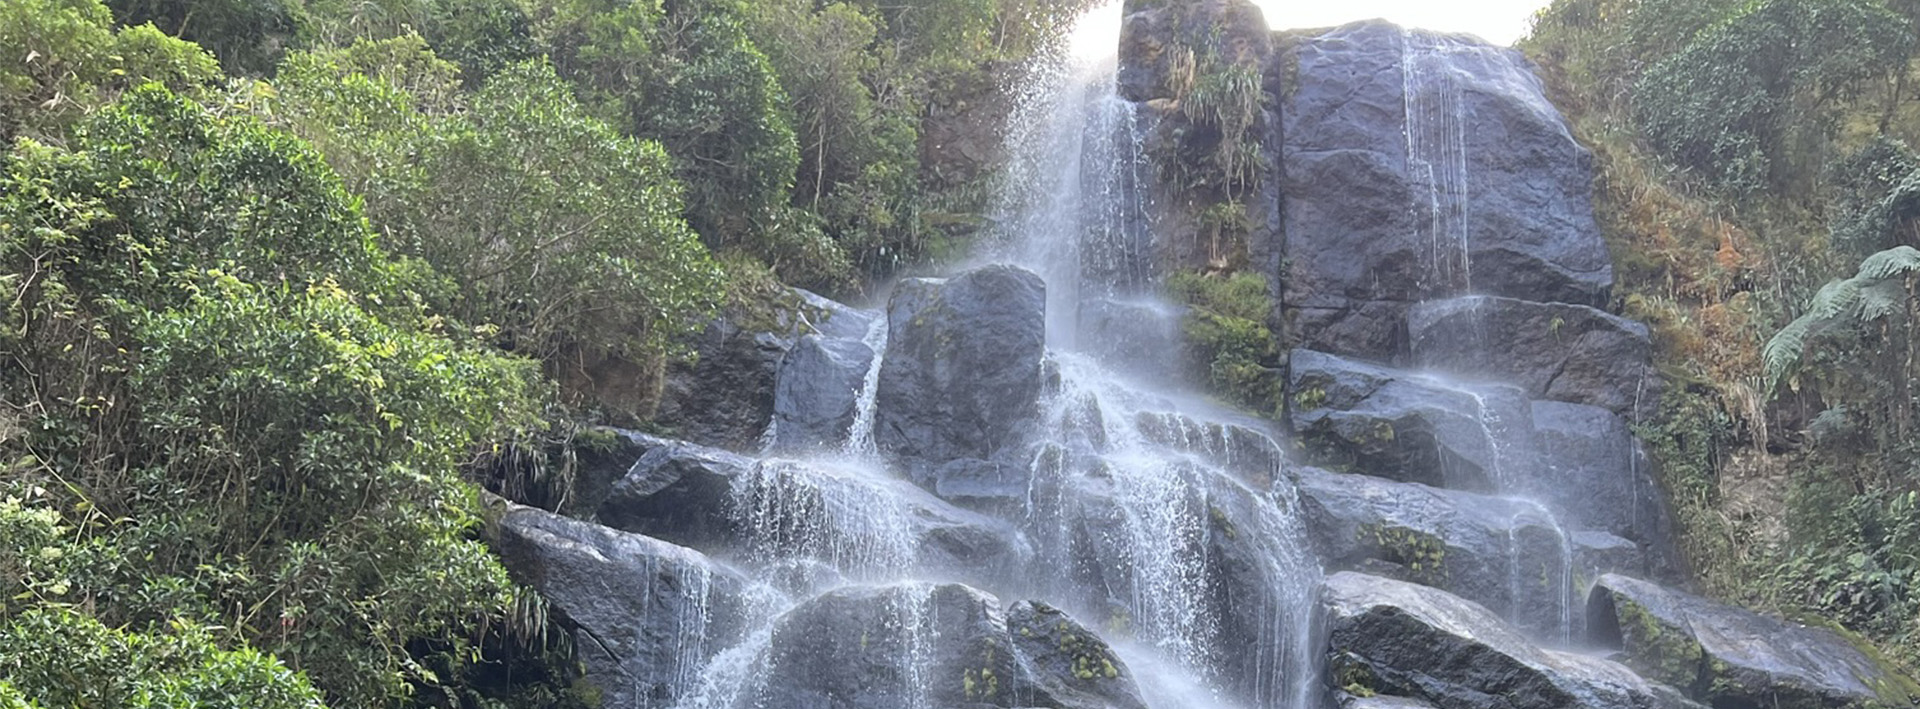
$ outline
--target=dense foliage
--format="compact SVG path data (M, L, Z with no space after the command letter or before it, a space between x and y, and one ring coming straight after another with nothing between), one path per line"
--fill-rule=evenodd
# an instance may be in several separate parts
M564 621L511 579L486 547L480 484L534 503L564 501L575 411L597 410L590 381L570 376L580 361L616 358L643 369L682 354L722 304L789 298L775 279L849 291L917 261L978 223L960 177L923 171L921 135L943 90L998 85L996 71L1048 42L1079 3L1067 0L876 3L558 0L259 1L17 0L0 5L0 219L0 469L0 707L583 706Z
M1523 48L1539 62L1557 101L1596 156L1601 172L1596 204L1616 256L1622 303L1630 315L1654 323L1669 391L1658 416L1637 426L1660 459L1697 575L1717 594L1768 609L1841 624L1883 645L1898 662L1920 662L1920 561L1911 553L1920 524L1920 473L1913 438L1919 334L1912 326L1919 282L1920 161L1905 144L1920 133L1920 102L1913 85L1920 4L1899 0L1559 0L1542 12Z

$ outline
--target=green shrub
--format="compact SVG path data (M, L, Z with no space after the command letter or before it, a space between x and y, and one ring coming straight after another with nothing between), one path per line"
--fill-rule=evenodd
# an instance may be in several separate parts
M145 634L114 630L77 611L57 606L23 613L0 627L0 644L9 650L0 656L0 676L8 677L12 687L0 686L0 707L36 704L51 707L150 707L154 709L318 709L323 706L318 693L302 678L273 659L251 649L221 650L210 630L187 623L177 623L165 633Z
M1188 307L1184 328L1192 359L1206 372L1215 395L1266 416L1280 416L1284 395L1278 359L1280 355L1276 338L1266 323L1273 307L1265 277L1245 271L1228 276L1206 275L1193 272L1177 272L1168 279L1167 288L1174 299Z

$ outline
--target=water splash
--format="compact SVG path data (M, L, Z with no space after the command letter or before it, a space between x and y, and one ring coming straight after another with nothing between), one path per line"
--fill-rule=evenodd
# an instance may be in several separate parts
M870 460L877 459L878 453L874 432L880 374L882 370L890 329L888 314L883 311L874 317L862 341L873 353L856 400L855 416L844 447L845 452L854 458Z
M732 481L729 509L733 523L745 533L748 560L765 567L800 557L823 562L850 578L881 580L903 577L913 572L920 540L910 495L919 491L902 490L904 483L886 476L884 472L849 462L836 466L775 459L758 462L748 474Z
M1296 493L1267 446L1278 446L1260 435L1261 445L1243 445L1224 432L1229 425L1204 420L1205 411L1182 410L1174 398L1142 391L1083 354L1055 353L1063 385L1046 403L1047 451L1033 472L1037 483L1030 533L1044 567L1074 570L1076 578L1063 578L1050 592L1061 597L1082 596L1082 604L1125 619L1125 630L1163 662L1181 667L1218 702L1238 696L1260 707L1305 707L1317 680L1311 633L1320 569L1307 549ZM1216 593L1229 586L1243 596L1225 604ZM1252 568L1225 570L1235 562ZM1229 637L1249 646L1232 646Z

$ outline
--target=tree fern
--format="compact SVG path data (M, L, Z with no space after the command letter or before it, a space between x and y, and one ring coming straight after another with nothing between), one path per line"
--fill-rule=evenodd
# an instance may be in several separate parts
M1857 274L1851 278L1833 281L1822 288L1809 305L1807 312L1787 325L1767 342L1762 353L1770 391L1798 371L1810 340L1835 327L1851 327L1881 320L1902 311L1908 295L1906 279L1920 272L1920 250L1903 245L1874 254L1863 261Z

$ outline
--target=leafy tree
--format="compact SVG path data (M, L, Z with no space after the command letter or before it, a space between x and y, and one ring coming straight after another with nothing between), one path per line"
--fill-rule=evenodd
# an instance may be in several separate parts
M190 91L216 82L221 77L215 60L194 45L170 37L150 26L113 28L109 11L97 0L16 0L0 4L0 45L10 49L0 57L0 144L10 143L16 133L43 140L59 139L69 123L130 87L149 81L159 81L178 91Z
M1821 289L1805 312L1768 340L1763 353L1768 380L1773 388L1782 384L1797 385L1800 376L1815 376L1835 404L1851 400L1857 407L1871 405L1887 436L1904 439L1911 427L1914 404L1913 382L1920 374L1912 359L1915 286L1920 283L1920 250L1903 245L1867 257L1853 277L1834 281ZM1838 343L1837 354L1851 356L1855 361L1812 368L1806 367L1808 349L1822 339Z
M216 56L227 71L238 74L260 75L270 70L287 48L296 42L301 20L301 4L295 0L106 0L114 16L124 25L152 24L168 34L198 44Z
M0 657L0 674L9 677L13 687L0 686L0 706L30 706L28 702L57 707L106 707L137 706L158 709L318 709L323 706L316 690L272 658L250 649L220 650L212 631L182 622L163 634L140 634L111 629L77 611L55 607L29 611L0 628L0 641L9 651Z
M526 63L504 69L477 94L458 102L446 99L452 76L415 38L358 44L350 50L294 55L280 73L281 102L270 108L326 149L333 163L367 199L368 212L386 231L390 247L426 261L453 281L439 309L468 324L498 327L497 340L509 349L558 363L557 354L582 348L645 359L666 352L711 314L722 292L719 270L682 218L683 208L669 159L656 143L623 137L589 115L545 62ZM359 72L359 66L383 66L382 79ZM363 62L355 56L404 57L401 61Z
M0 488L40 496L118 553L63 584L106 622L152 634L176 618L277 655L341 706L373 706L459 681L428 666L463 668L486 656L488 626L532 631L523 595L471 534L478 523L476 500L456 472L478 447L530 422L540 392L529 363L477 348L443 333L409 286L429 282L418 263L391 257L377 246L357 202L309 148L245 115L218 115L149 84L88 121L68 150L25 142L15 151L0 187L0 276L14 293L0 337L5 417L18 432L0 438Z
M1650 143L1676 164L1697 171L1725 188L1751 195L1806 171L1804 158L1794 151L1801 141L1823 141L1833 130L1835 102L1853 95L1869 82L1902 71L1915 46L1905 21L1878 3L1866 0L1764 0L1701 32L1683 49L1651 66L1636 88L1639 121Z
M1854 257L1861 257L1899 245L1920 246L1920 234L1915 231L1920 224L1920 158L1902 142L1892 138L1880 138L1853 154L1829 167L1827 180L1833 194L1828 208L1830 228L1835 241Z

